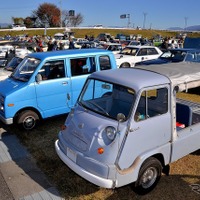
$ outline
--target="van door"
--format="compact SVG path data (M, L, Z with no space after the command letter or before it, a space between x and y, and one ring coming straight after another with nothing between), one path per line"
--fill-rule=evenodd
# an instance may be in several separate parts
M78 97L87 78L91 73L96 71L96 64L94 55L89 57L81 57L71 58L69 61L71 72L71 90L68 96L70 99L71 105L74 105L76 102Z
M69 108L67 102L67 94L70 88L70 83L69 78L66 77L65 64L64 60L54 60L50 61L47 61L39 71L40 76L41 75L42 79L43 80L35 84L36 93L37 99L37 105L42 112L44 117L44 118L69 112Z
M81 57L71 58L69 61L69 63L71 71L71 89L69 95L70 101L72 106L75 104L81 91L84 84L88 76L92 73L96 71L99 71L112 69L112 65L115 66L113 62L112 64L110 57L107 55L99 55L101 56L96 55L98 56L93 56Z
M122 170L130 167L134 162L136 158L149 151L153 149L158 148L163 145L169 142L171 138L170 136L171 132L171 115L169 109L169 94L167 86L162 88L152 89L148 89L142 92L138 103L134 113L130 119L130 126L126 140L123 145L122 149L121 154L118 161L118 165Z

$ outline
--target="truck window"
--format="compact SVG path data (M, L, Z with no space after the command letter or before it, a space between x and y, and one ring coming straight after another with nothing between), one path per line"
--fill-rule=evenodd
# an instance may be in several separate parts
M88 57L86 58L80 58L72 59L70 60L71 72L72 76L78 76L92 73L96 71L96 68L95 57Z
M41 74L42 78L42 80L47 80L61 78L65 77L65 73L64 60L58 60L54 61L50 61L46 62L42 68L40 69L39 74Z
M111 69L111 65L110 58L109 56L100 56L99 60L100 66L100 70L106 70Z
M134 116L135 121L139 121L152 117L166 113L168 110L168 89L166 88L159 88L159 89L144 91L141 96L139 101L138 106L136 110L135 117Z

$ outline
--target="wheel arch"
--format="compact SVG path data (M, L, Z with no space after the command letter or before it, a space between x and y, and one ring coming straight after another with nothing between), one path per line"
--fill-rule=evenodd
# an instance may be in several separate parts
M27 107L23 108L17 111L14 117L15 120L21 112L28 110L35 112L38 116L39 118L39 120L44 118L42 117L44 116L42 116L40 111L33 107Z
M120 68L130 68L131 67L131 63L127 61L126 61L122 63L121 63L119 67ZM125 65L125 66L124 67L124 65Z

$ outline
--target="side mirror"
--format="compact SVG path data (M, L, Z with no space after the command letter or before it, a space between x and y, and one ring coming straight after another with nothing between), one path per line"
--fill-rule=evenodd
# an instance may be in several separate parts
M124 114L123 113L119 113L118 112L117 117L118 122L122 122L125 121L126 118Z
M37 74L36 78L36 82L39 83L42 81L42 75L41 74Z

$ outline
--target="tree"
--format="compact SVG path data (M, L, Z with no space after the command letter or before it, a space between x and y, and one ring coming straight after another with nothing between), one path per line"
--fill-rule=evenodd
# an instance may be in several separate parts
M81 24L82 22L83 24L84 19L83 15L80 13L76 14L78 15L71 16L69 15L69 11L65 10L62 11L62 16L63 24L66 26L70 26L75 27Z
M37 10L34 10L32 14L32 17L37 17L37 23L44 27L46 25L44 24L48 24L51 27L56 27L60 25L60 12L59 8L55 5L50 3L42 3L44 4L40 4Z
M36 18L28 17L27 16L24 20L24 24L25 24L27 28L34 27L34 23L35 25Z
M16 18L18 17L12 17L12 20L14 24L24 24L24 19L20 17Z

